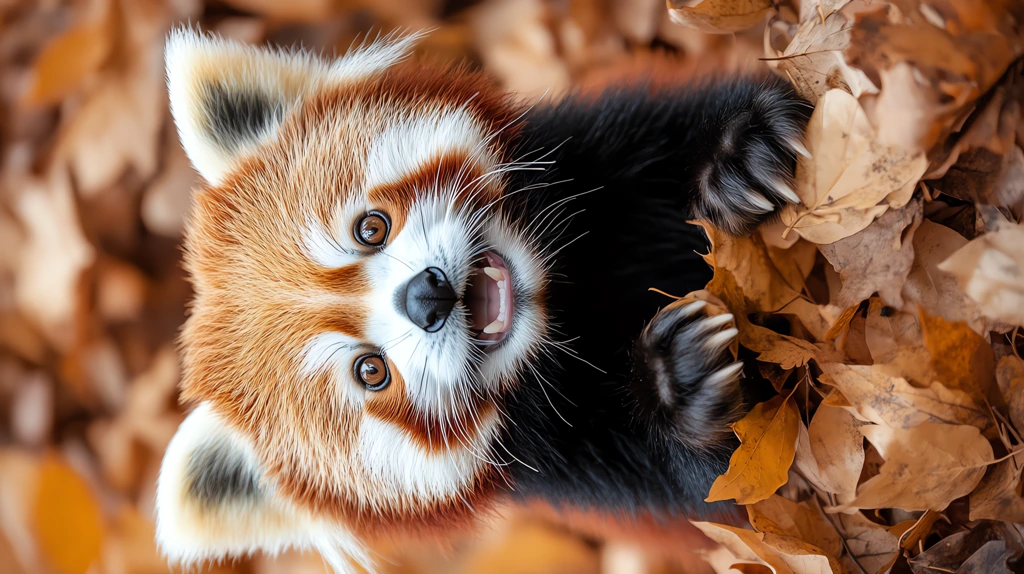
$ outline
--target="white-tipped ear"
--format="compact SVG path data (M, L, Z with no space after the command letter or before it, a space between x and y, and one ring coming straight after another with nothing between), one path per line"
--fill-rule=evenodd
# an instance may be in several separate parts
M258 48L204 34L189 26L171 31L165 50L170 105L184 149L197 171L212 184L220 183L239 158L262 142L274 137L286 115L302 98L328 85L341 83L377 73L401 60L420 36L415 34L403 37L389 36L365 45L334 62L327 62L304 51L288 52Z
M349 571L351 563L368 563L368 557L357 539L338 525L325 523L275 494L273 486L266 482L250 444L215 414L207 403L203 403L186 418L169 444L162 463L156 496L157 518L156 536L158 544L170 560L187 566L250 554L259 550L273 555L288 548L317 549L337 571Z

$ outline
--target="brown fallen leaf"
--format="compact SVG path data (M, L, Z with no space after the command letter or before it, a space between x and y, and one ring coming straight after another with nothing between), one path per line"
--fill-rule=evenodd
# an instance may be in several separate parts
M992 448L976 427L925 422L909 429L890 428L880 425L864 425L860 430L885 460L878 474L860 485L856 498L851 502L834 507L835 511L869 508L898 508L906 510L942 510L954 500L971 492L981 480L993 458Z
M870 573L881 572L885 571L897 558L899 547L897 538L884 527L873 522L864 517L859 511L851 514L838 513L833 516L848 552L844 557L844 563L849 560L855 563L845 569L850 572L858 572L862 569Z
M919 550L919 546L932 532L936 523L942 520L949 521L944 515L934 510L928 510L920 515L917 519L910 519L900 522L889 528L889 532L898 538L900 547L909 551L915 551Z
M750 523L758 532L796 538L804 541L823 550L826 556L837 558L842 554L843 548L842 540L836 530L813 501L797 503L777 495L773 495L769 498L746 507Z
M820 251L840 275L842 286L838 299L831 303L844 307L858 303L876 292L887 303L898 308L902 307L901 291L914 259L912 238L922 219L922 202L914 200L901 209L891 209L865 228L853 235L820 247Z
M903 288L902 296L905 303L918 305L929 312L949 321L964 321L977 333L986 334L996 326L982 314L979 308L963 291L955 277L939 268L939 264L968 243L964 237L948 228L925 219L915 233L913 240L914 262Z
M782 221L806 239L819 244L832 243L861 231L890 207L901 207L907 203L928 162L923 153L906 151L881 145L876 141L874 131L856 98L845 91L836 89L829 91L819 100L808 125L806 141L813 159L800 157L795 180L795 190L802 204L782 211Z
M1013 325L1024 325L1024 226L1010 224L1002 227L997 231L983 234L965 245L939 264L937 268L954 276L968 297L972 299L985 316L997 322Z
M1007 565L1007 560L1012 557L1019 557L1021 553L1017 541L1011 547L1006 542L1015 540L1007 527L995 522L983 521L973 526L970 530L956 533L943 539L909 562L912 570L916 574L933 574L937 572L957 572L963 574L1008 574L1012 572Z
M33 320L54 346L65 350L72 344L79 308L83 303L78 297L80 279L83 273L94 262L95 250L83 235L70 182L65 174L58 172L45 181L24 181L14 204L15 212L28 233L21 252L16 273L15 295L17 304L27 317Z
M937 381L925 388L911 386L905 379L888 375L883 368L877 365L867 366L832 363L820 363L822 370L828 375L828 379L823 381L836 387L853 406L853 410L862 420L895 428L908 429L924 422L969 425L984 429L991 425L988 412L976 404L968 393L947 388Z
M70 574L85 574L99 559L105 535L105 528L99 506L94 494L79 475L63 461L52 455L44 459L39 470L39 483L34 506L34 523L36 538L47 561L63 572Z
M1003 405L1002 397L998 391L994 376L995 362L991 346L964 322L951 322L939 317L931 316L922 310L919 315L924 343L931 355L931 367L936 374L940 382L951 389L964 391L973 397L976 403L981 404L988 400L990 404L997 406Z
M670 18L677 24L709 33L727 33L746 29L762 21L767 13L773 9L771 0L668 0Z
M792 537L761 533L740 528L707 522L694 522L694 525L704 532L708 537L722 545L742 561L768 567L774 574L824 574L833 572L829 557L825 556L822 550Z
M1024 360L1016 356L1010 355L1001 358L996 367L996 377L999 388L1007 404L1009 417L1019 434L1024 438Z
M799 430L799 414L793 401L779 396L755 406L745 417L731 426L742 443L730 459L729 470L715 480L706 499L707 502L735 499L738 504L749 504L766 499L788 480L788 471L794 459L797 437Z
M857 98L866 93L875 93L878 89L862 71L847 64L843 52L849 45L851 24L847 15L835 11L847 2L833 2L827 1L818 5L825 12L825 3L829 4L828 13L822 18L804 15L791 40L781 52L768 54L768 64L789 78L799 93L811 102L815 102L829 90L840 89L849 92ZM806 2L802 6L812 7L815 2Z
M78 23L50 41L33 63L31 86L25 96L26 102L33 104L52 104L58 102L79 87L85 79L97 72L111 54L116 36L112 33L117 3L111 0L101 0L87 3L87 12Z
M795 459L796 465L815 486L823 491L850 498L854 497L864 461L863 437L859 431L861 424L845 409L827 405L823 403L818 409L806 430L802 424Z
M899 311L887 306L878 298L871 298L868 302L867 316L865 318L865 341L874 363L879 364L896 360L904 350L923 347L923 339L916 314ZM908 371L905 375L908 379L915 380ZM920 382L932 381L933 377L929 377ZM899 369L890 373L903 374Z
M1008 522L1024 523L1024 499L1018 490L1024 468L1024 455L1017 455L992 466L978 486L970 495L970 520L992 519Z

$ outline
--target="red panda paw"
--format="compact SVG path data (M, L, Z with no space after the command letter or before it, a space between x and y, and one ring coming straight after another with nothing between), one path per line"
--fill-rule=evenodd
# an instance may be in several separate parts
M656 428L696 448L715 447L731 435L728 425L742 417L743 397L739 382L744 363L734 360L728 347L738 334L731 314L708 316L705 301L685 302L679 301L661 310L642 332L634 348L634 367L631 390L642 413L648 417Z

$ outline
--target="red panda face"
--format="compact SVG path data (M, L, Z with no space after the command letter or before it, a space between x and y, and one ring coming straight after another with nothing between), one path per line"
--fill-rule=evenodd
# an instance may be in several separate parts
M358 558L358 536L384 528L411 528L460 522L472 499L484 504L496 475L491 448L501 429L500 400L546 336L543 269L526 236L503 214L502 203L515 110L490 84L474 75L401 63L411 39L376 43L335 62L251 49L184 30L172 34L167 53L171 104L185 149L208 185L195 191L195 207L186 232L186 265L195 286L195 299L182 338L185 368L182 398L199 405L170 445L160 478L158 537L170 556L188 561L263 548L310 545Z

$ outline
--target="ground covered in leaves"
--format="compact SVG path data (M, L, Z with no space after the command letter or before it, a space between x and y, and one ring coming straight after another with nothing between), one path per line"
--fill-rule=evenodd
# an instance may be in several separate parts
M163 35L175 22L191 21L235 39L341 52L367 30L437 27L420 48L422 55L484 67L525 99L652 75L658 82L684 79L705 71L775 69L815 105L795 183L802 202L751 238L735 239L708 228L714 277L705 290L685 296L704 299L736 315L740 334L736 349L778 393L734 426L742 444L707 498L734 501L745 508L750 524L622 524L606 517L557 514L546 508L511 509L472 539L456 540L451 552L399 543L379 548L387 572L744 572L748 573L1007 572L1024 570L1024 363L1018 329L1024 322L1024 68L1023 7L1008 0L669 0L589 1L295 0L0 0L0 473L0 564L4 572L135 573L168 571L152 543L153 488L161 454L182 416L174 396L179 373L173 344L190 292L179 268L179 238L194 178L170 124L163 80ZM317 557L290 554L275 560L257 557L214 569L225 572L323 572Z

